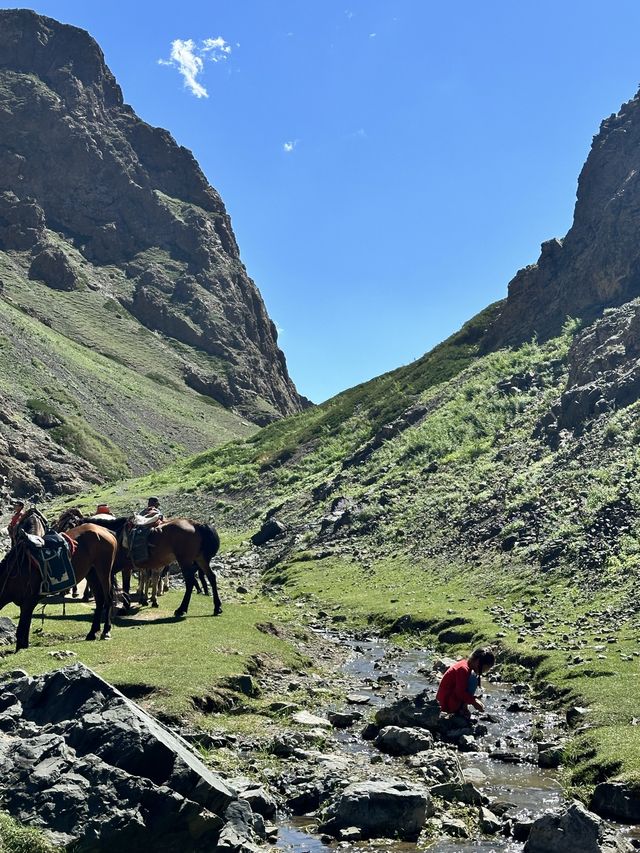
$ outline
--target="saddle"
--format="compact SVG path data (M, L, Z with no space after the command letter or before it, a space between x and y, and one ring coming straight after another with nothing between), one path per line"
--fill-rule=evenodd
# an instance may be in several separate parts
M128 551L134 566L139 563L143 562L149 558L149 537L153 529L155 529L161 520L159 517L148 517L136 514L127 522L123 531L123 535L122 544Z
M31 534L24 533L23 538L30 556L37 565L41 576L41 582L40 595L49 595L61 592L75 586L76 582L75 572L71 562L72 550L72 540L55 532L51 531L45 534L44 538Z

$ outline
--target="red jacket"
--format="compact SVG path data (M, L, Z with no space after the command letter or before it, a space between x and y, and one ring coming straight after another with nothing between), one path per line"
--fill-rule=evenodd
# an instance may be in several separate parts
M443 712L454 713L464 710L466 706L474 703L475 697L468 690L468 683L471 670L467 660L463 659L450 666L443 675L437 693L436 698Z

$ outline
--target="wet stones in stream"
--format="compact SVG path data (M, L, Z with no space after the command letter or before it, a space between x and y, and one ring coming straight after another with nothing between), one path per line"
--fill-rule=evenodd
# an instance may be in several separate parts
M630 842L619 835L597 816L589 811L581 804L576 802L558 813L543 815L534 822L524 849L524 853L631 853L635 849Z
M358 829L362 838L391 837L414 842L418 838L427 818L433 815L435 811L429 792L424 788L408 784L402 781L390 779L382 781L367 781L349 785L331 805L327 813L327 820L319 829L339 838L342 831L354 827Z

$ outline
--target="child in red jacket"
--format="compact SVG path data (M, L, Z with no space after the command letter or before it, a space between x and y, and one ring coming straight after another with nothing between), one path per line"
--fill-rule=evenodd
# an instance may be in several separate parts
M447 669L443 676L438 689L436 698L443 712L470 717L469 704L480 711L484 711L484 705L474 695L481 682L481 677L489 671L495 662L495 656L492 650L488 648L477 648L469 658L458 661Z

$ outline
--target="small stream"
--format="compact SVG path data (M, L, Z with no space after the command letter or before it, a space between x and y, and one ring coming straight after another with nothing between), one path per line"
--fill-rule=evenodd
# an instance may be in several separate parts
M530 819L559 806L564 801L557 771L540 769L535 762L536 748L530 737L534 713L506 711L516 701L523 702L527 697L517 695L509 685L488 682L485 678L482 689L486 712L478 718L488 727L488 733L477 740L478 752L459 753L462 768L474 771L471 780L481 792L492 799L512 804L508 814ZM359 641L323 631L330 639L350 647L351 651L342 672L351 692L369 696L369 704L360 708L368 720L375 708L389 704L399 695L413 695L427 688L435 689L438 680L430 673L435 654L427 650L404 650L378 638ZM323 843L318 835L305 833L302 828L313 822L310 818L293 818L281 822L277 845L279 849L295 853L329 851L336 847L361 849L374 846L405 853L418 850L418 845L384 840L354 843L338 842L330 846ZM380 763L380 751L359 736L361 724L352 729L333 731L334 751L357 755L370 763L371 778L393 776L395 767L405 767L403 757ZM470 840L444 837L427 847L431 853L519 853L524 845L499 836ZM497 748L522 756L522 763L509 763L491 758L489 753ZM536 710L537 721L543 716L544 727L551 733L558 724L557 716ZM377 679L381 676L393 676L394 681L381 687ZM343 710L333 706L323 710Z

